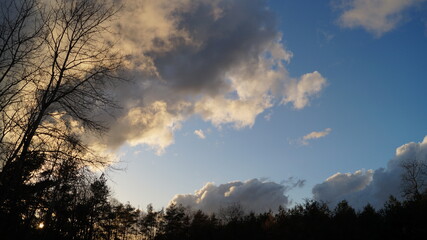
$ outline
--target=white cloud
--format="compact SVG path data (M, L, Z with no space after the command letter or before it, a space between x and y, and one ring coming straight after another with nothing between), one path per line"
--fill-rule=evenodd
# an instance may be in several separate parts
M299 80L295 80L290 81L290 82L285 90L285 96L282 103L292 102L295 109L301 109L305 107L309 104L309 98L317 94L325 87L326 83L326 79L322 77L322 76L319 72L315 71L316 72L304 74Z
M322 183L315 185L312 191L314 199L325 201L333 205L342 200L345 199L353 206L360 209L368 203L372 204L374 207L381 208L391 194L399 199L402 197L402 184L401 180L402 170L400 166L402 162L413 159L420 161L427 161L427 135L422 142L418 143L411 142L396 149L396 156L388 162L387 167L374 170L366 170L368 171L359 170L354 173L348 173L344 174L338 173L331 176Z
M310 140L317 139L325 137L331 133L332 129L331 128L327 128L322 131L314 131L298 139L289 141L290 144L296 143L297 144L308 145Z
M206 137L203 131L204 130L199 129L197 130L195 130L194 133L196 135L201 139L205 139Z
M316 132L317 131L314 131L306 135L302 138L302 140L304 144L308 144L308 140L316 139L325 137L325 136L329 135L332 130L331 128L326 128L325 130Z
M216 213L221 209L237 203L241 205L244 211L248 212L252 211L256 213L265 212L269 210L276 211L280 205L284 207L289 206L290 202L289 197L284 194L294 187L301 187L305 181L299 181L291 186L289 186L273 182L263 181L256 179L252 179L243 182L241 181L230 182L225 184L216 185L213 183L208 183L193 194L181 194L175 195L171 201L171 203L179 204L196 210L199 209L209 213Z
M394 29L403 19L403 12L409 8L418 4L426 0L346 0L344 6L345 9L339 19L339 23L344 27L350 28L361 27L378 37Z
M118 32L120 37L111 36L113 42L117 42L116 49L126 56L126 68L123 72L124 77L132 79L132 83L117 84L110 94L115 96L122 108L113 119L99 113L102 122L109 121L111 129L102 143L107 147L116 148L124 144L146 144L161 154L174 140L174 131L191 116L196 115L218 127L230 125L238 129L253 126L258 115L279 103L288 103L299 109L308 105L311 97L317 95L325 85L326 81L318 72L308 73L298 79L289 77L286 67L293 55L281 42L281 34L277 28L277 19L273 12L266 7L266 1L262 0L247 1L243 0L120 0L124 8L112 26L113 32Z
M167 111L167 103L161 101L157 101L146 107L137 107L129 109L126 115L119 119L111 128L107 136L108 146L115 148L119 147L124 141L133 146L140 144L145 144L155 149L157 154L162 154L165 148L174 142L173 132L181 127L182 118L177 115L173 115Z

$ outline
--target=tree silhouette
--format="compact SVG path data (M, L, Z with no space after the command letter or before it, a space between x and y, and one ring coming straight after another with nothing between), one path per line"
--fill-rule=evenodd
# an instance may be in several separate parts
M190 220L185 212L185 208L181 205L172 204L167 207L160 226L159 233L156 237L156 239L163 239L167 240L172 239L188 239L188 229Z
M200 239L217 239L216 236L219 230L218 226L218 222L214 215L210 216L204 213L200 210L197 210L194 214L189 227L189 239L195 239L193 240Z
M241 220L243 218L244 214L244 210L240 203L236 202L237 203L232 203L219 209L218 215L220 219L223 223L237 222Z
M159 230L159 223L158 219L160 214L158 212L154 211L153 207L150 203L147 207L147 213L142 218L139 223L141 235L142 234L145 236L147 240L153 240L156 236L156 235Z
M407 159L400 164L403 169L402 177L403 195L409 199L420 198L421 196L421 192L426 191L427 183L427 162L422 160L412 159Z
M380 232L384 231L384 225L382 217L374 208L372 205L369 204L368 203L358 215L358 219L357 220L358 222L360 238L365 239L380 239L381 235Z
M62 197L63 202L74 203L76 197L66 185L75 181L70 177L64 177L62 181L58 181L58 176L66 173L77 174L87 166L105 163L104 159L89 148L80 138L82 133L104 130L104 126L95 119L94 115L98 110L114 104L102 88L116 79L115 72L120 66L120 58L111 51L111 46L103 38L103 33L106 29L107 23L116 12L115 6L96 0L61 0L49 2L34 0L7 0L0 3L0 152L0 214L5 224L0 226L0 234L21 234L20 227L32 225L37 217L30 214L38 214L45 205L49 194L61 192L56 197ZM62 218L68 220L60 224L65 228L74 217L67 215L67 207L58 209L59 215L54 216L57 222Z
M338 235L338 239L344 238L353 239L357 238L356 232L357 233L358 232L357 225L357 216L355 210L350 206L346 200L342 200L344 201L339 202L336 207L333 214L333 219L334 225L336 229L336 234Z

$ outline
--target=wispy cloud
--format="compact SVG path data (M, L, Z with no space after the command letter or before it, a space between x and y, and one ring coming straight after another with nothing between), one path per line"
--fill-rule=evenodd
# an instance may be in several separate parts
M206 137L205 132L204 134L203 130L199 129L197 130L196 131L195 129L194 134L200 138L201 139L205 139Z
M314 131L304 136L300 139L300 143L303 145L308 145L310 140L322 138L330 134L332 130L331 128L326 128L325 130L321 131Z
M373 34L377 37L383 36L381 35L392 30L404 19L403 16L404 11L426 0L345 0L340 2L340 7L343 11L338 20L340 25L347 28L353 28L360 27Z
M266 121L270 121L272 117L273 113L273 111L271 110L266 114L265 113L264 118Z
M326 30L322 29L318 28L320 29L317 29L317 33L318 43L322 46L331 42L335 37L335 35Z

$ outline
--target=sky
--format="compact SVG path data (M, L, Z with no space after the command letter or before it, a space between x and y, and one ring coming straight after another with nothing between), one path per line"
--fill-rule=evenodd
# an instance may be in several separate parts
M155 208L165 207L172 202L211 212L238 201L246 209L257 212L275 209L280 205L290 207L307 199L322 200L332 205L344 198L358 208L369 202L379 208L390 194L400 195L400 163L408 159L427 160L427 110L425 106L427 99L427 0L333 0L329 1L253 0L168 0L150 1L122 0L123 7L112 27L119 35L116 48L126 55L126 68L122 74L133 81L116 87L113 92L122 107L99 145L114 153L119 161L108 174L113 197L143 209L151 202Z

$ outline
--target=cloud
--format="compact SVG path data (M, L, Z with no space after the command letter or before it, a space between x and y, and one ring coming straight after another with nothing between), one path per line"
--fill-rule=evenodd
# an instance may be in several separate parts
M294 187L300 187L304 185L304 181L299 181L291 185L287 185L256 179L252 179L243 182L241 181L236 181L218 185L218 186L213 183L208 183L193 194L179 194L174 196L170 203L181 204L194 210L202 210L208 213L217 213L221 208L225 208L236 203L240 204L245 212L249 212L252 211L256 213L266 212L270 210L275 211L281 206L285 207L290 204L290 199L284 194Z
M314 96L322 90L326 84L326 79L322 77L319 72L315 71L316 72L304 74L299 81L295 80L291 80L285 91L286 96L283 100L283 104L284 103L292 102L295 109L301 109L307 106L309 102L310 97Z
M294 177L289 177L288 179L281 182L279 183L288 186L291 188L301 188L305 186L306 180L300 179L298 179Z
M308 144L308 140L316 139L325 137L325 136L329 135L332 130L331 128L326 128L325 130L321 131L318 132L314 131L304 136L302 139L303 144Z
M332 130L331 128L326 128L325 130L321 131L314 131L300 138L291 140L290 139L289 144L295 144L308 145L310 140L321 138L322 138L330 134Z
M106 141L107 145L111 147L118 147L125 141L132 146L143 144L147 145L155 149L157 154L161 154L167 146L173 143L174 140L172 132L180 128L182 119L179 115L168 112L168 107L166 102L161 101L157 101L145 107L138 107L130 108L125 116L122 117L113 125L108 133Z
M388 162L387 167L374 170L359 170L353 173L337 173L328 178L322 183L315 185L312 190L314 199L327 202L332 206L344 199L348 201L353 206L360 209L368 203L372 204L374 207L381 208L388 199L391 194L400 200L402 196L402 184L401 179L402 171L401 164L405 161L414 159L418 161L427 161L427 135L422 142L418 143L411 142L401 146L396 149L396 156Z
M331 33L326 30L322 29L318 28L320 29L317 29L317 33L318 43L322 46L326 44L331 42L335 37L335 35Z
M426 0L348 0L343 2L342 8L345 9L339 18L340 25L347 28L353 28L360 27L373 34L377 37L383 36L381 35L392 30L403 20L403 12L408 9Z
M374 172L373 170L369 170L365 171L363 170L359 170L353 173L337 173L327 178L325 182L316 185L312 190L314 198L318 200L328 201L334 200L332 204L336 204L335 200L338 199L344 195L347 195L364 189L371 183Z
M273 115L273 111L271 110L266 114L265 113L264 118L266 121L270 121Z
M109 149L116 149L124 144L146 144L160 154L174 142L174 133L186 120L195 115L219 128L226 125L237 129L254 126L257 116L276 105L292 104L297 110L308 106L311 98L319 93L325 87L326 79L317 71L295 78L290 76L286 68L293 55L282 43L282 36L277 27L277 19L274 13L268 9L266 0L247 1L243 0L120 0L123 9L111 27L112 31L120 34L108 36L116 44L115 49L125 55L125 69L122 74L126 79L132 79L131 83L117 84L111 92L122 108L115 112L115 119L101 114L103 122L109 122L111 129L104 138L102 144Z
M201 139L205 139L206 137L203 131L204 130L198 129L200 130L195 130L194 133L196 135Z

